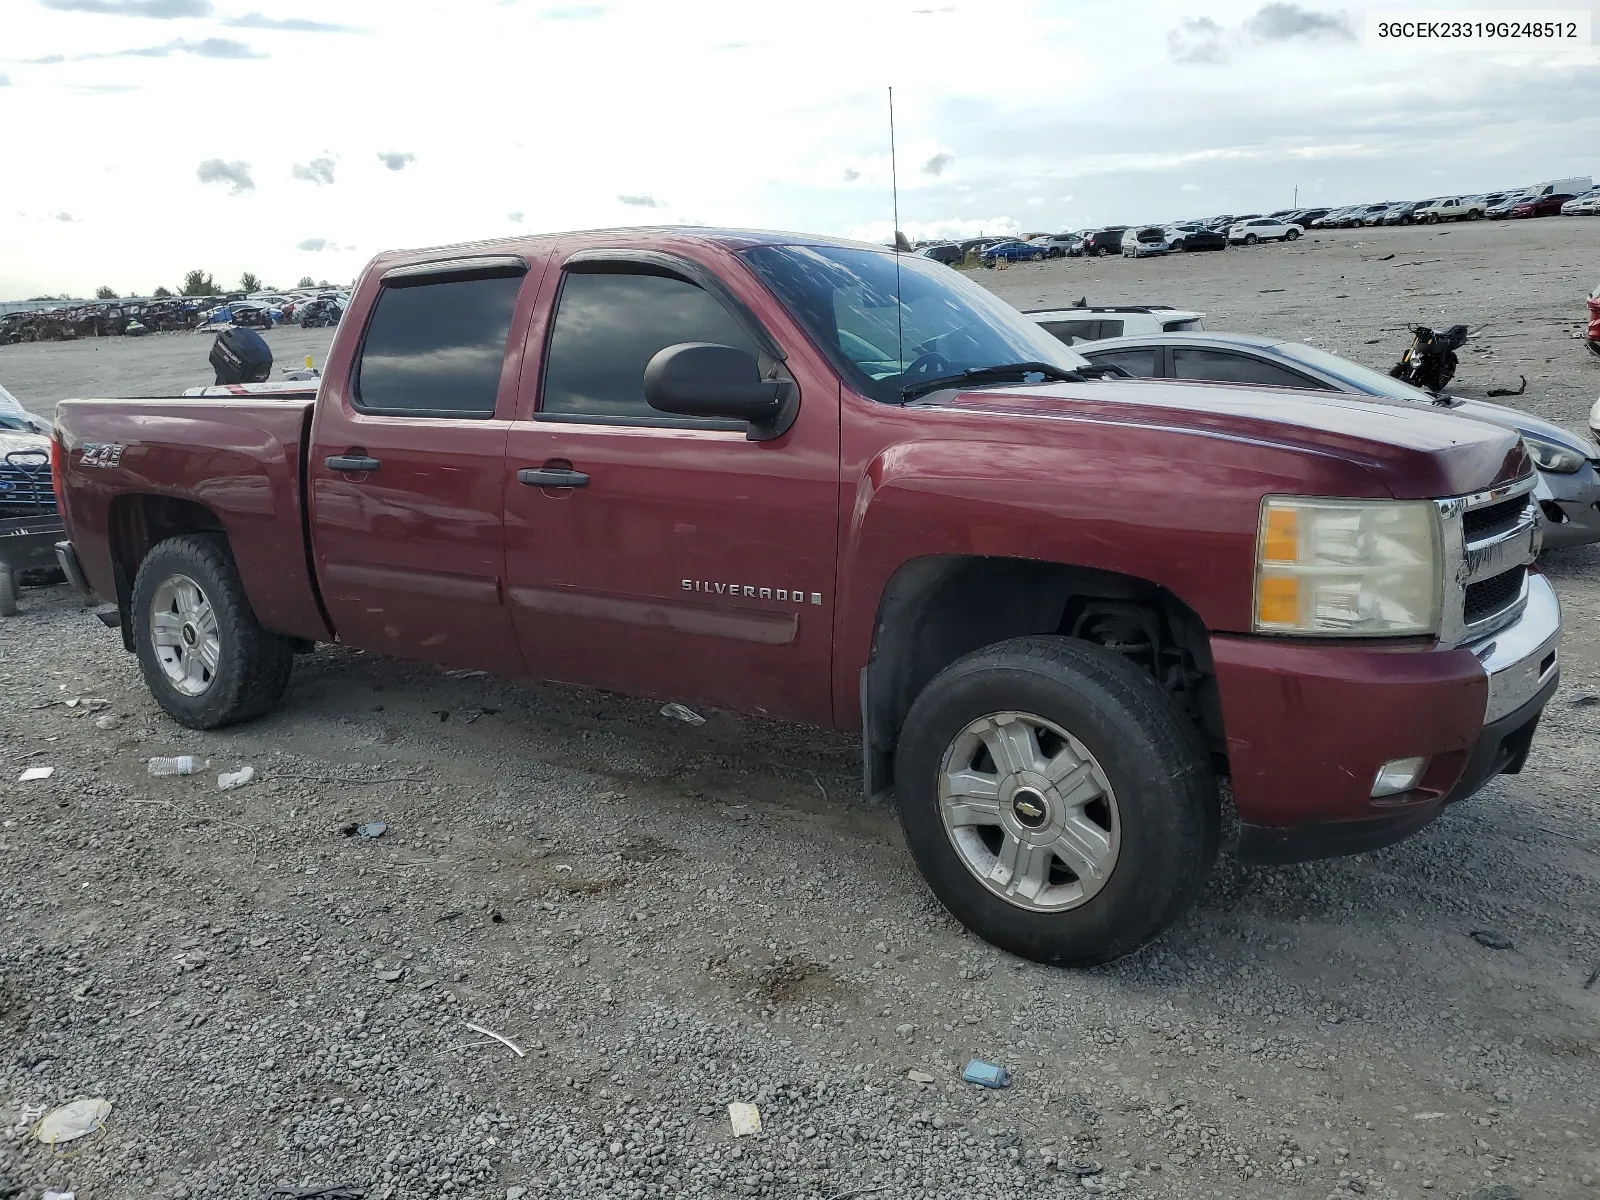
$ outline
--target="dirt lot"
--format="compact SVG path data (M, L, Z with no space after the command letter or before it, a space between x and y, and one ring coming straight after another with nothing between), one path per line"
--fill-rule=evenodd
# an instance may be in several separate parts
M1547 555L1568 615L1563 681L1522 776L1504 777L1406 844L1358 858L1268 871L1222 863L1201 906L1151 949L1106 969L1067 973L1009 959L963 933L915 876L890 813L860 801L851 740L717 713L695 728L616 696L464 677L335 648L301 660L284 710L248 727L202 736L161 717L129 657L62 587L25 591L23 615L0 626L0 1130L0 1196L74 1190L78 1198L259 1197L274 1185L353 1185L371 1197L1078 1197L1576 1197L1600 1195L1600 983L1600 837L1593 790L1600 763L1599 551ZM1212 327L1291 333L1384 367L1399 353L1406 319L1492 320L1493 352L1466 355L1459 389L1470 396L1528 375L1527 406L1577 429L1600 387L1600 365L1570 337L1600 265L1600 219L1331 234L1295 244L1153 261L1058 262L979 276L1018 305L1147 301L1203 308ZM203 340L183 337L0 349L0 380L39 412L68 394L152 392L206 380ZM115 1103L102 1138L53 1153L26 1138L25 1112L96 1094ZM973 1055L1014 1069L1011 1088L987 1093L957 1079ZM212 762L194 778L150 778L144 759L185 752ZM765 1134L734 1141L725 1105L757 1102ZM258 782L223 793L217 772L253 764ZM289 330L273 341L281 362L305 351ZM45 783L12 783L31 764L57 768ZM347 833L372 818L389 824L377 840ZM1488 929L1511 944L1494 950L1469 936ZM521 1056L463 1023L506 1035Z

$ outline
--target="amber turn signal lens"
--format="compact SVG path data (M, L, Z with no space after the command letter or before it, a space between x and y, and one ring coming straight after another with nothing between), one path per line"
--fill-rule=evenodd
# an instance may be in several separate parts
M1294 508L1269 508L1266 514L1262 551L1263 562L1293 563L1299 560L1298 513Z
M1299 581L1296 577L1269 577L1260 579L1258 598L1258 620L1262 626L1280 626L1296 623L1300 620Z

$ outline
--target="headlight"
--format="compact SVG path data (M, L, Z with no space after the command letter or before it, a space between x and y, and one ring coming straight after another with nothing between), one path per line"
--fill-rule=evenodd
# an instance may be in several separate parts
M1524 440L1538 467L1542 470L1557 474L1571 474L1577 472L1584 465L1585 456L1579 452L1552 442L1529 435L1525 435Z
M1327 500L1267 496L1262 505L1257 552L1254 627L1257 632L1325 636L1393 636L1430 634L1438 630L1441 566L1439 518L1432 502Z

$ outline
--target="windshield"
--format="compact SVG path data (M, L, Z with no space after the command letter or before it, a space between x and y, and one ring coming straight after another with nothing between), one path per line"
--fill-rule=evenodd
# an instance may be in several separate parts
M897 256L890 252L835 246L758 246L741 254L854 385L874 399L899 404L902 387L964 371L1036 361L1071 372L1089 363L1028 318L949 267L907 255Z
M1297 343L1286 343L1276 347L1277 352L1291 359L1336 376L1366 394L1402 400L1435 403L1435 397L1429 393L1393 378L1386 374L1317 348Z

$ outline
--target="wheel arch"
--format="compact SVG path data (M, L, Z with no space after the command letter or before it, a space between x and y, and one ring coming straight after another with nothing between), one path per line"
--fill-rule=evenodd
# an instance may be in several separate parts
M972 651L1015 637L1049 634L1080 638L1115 649L1145 669L1175 701L1199 731L1220 771L1226 768L1222 714L1210 652L1209 630L1195 611L1165 587L1136 576L1049 561L964 555L930 555L909 560L896 570L880 596L867 664L860 673L860 691L865 789L869 798L892 786L894 752L904 720L918 694L944 668Z
M141 564L155 546L173 537L193 533L215 533L226 539L227 531L216 511L194 500L153 493L124 493L113 498L107 510L107 531L116 601L121 620L121 632L124 648L131 653L134 649L131 609L133 584Z

